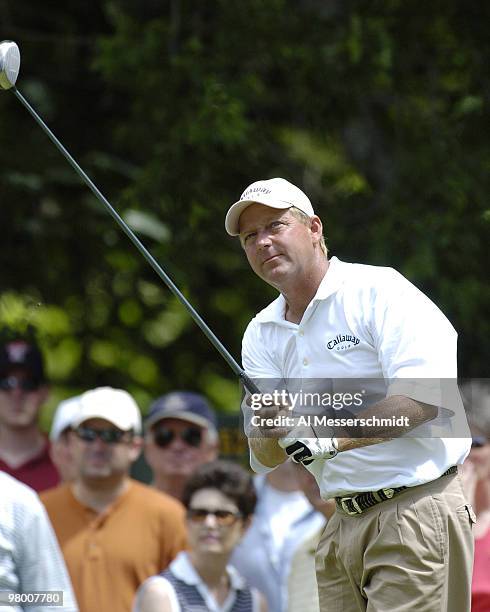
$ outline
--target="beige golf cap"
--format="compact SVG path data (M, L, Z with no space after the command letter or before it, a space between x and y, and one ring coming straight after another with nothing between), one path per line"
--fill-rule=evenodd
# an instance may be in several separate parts
M311 202L304 192L288 181L282 178L272 178L274 179L260 180L255 182L248 186L242 194L239 200L230 207L227 213L225 221L225 228L228 234L236 237L239 233L239 219L244 210L252 204L257 203L265 205L272 208L281 209L287 209L293 207L297 208L310 217L315 214Z
M110 387L100 387L83 393L78 399L79 403L79 409L73 423L73 427L77 427L87 420L97 418L106 420L121 430L126 431L132 430L136 433L140 433L142 428L140 411L136 403L129 393L123 390Z

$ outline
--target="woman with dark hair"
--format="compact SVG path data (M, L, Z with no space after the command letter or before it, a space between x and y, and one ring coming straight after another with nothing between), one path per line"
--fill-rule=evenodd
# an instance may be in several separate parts
M187 510L187 527L190 550L179 554L166 571L145 581L137 592L134 608L134 612L242 612L266 612L267 608L263 598L258 592L248 587L243 579L228 563L230 555L243 536L250 522L256 502L255 489L250 475L241 467L230 462L216 461L201 466L188 481L184 493L183 502Z

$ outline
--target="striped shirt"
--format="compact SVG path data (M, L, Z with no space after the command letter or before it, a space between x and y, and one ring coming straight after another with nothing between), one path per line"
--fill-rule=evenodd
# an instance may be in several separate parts
M168 569L161 574L148 579L145 584L155 581L160 581L164 583L171 602L172 612L259 612L259 593L254 589L250 589L242 578L233 567L229 566L227 570L230 582L230 593L222 606L218 604L192 565L186 552L181 552L170 565ZM134 612L139 610L138 600L137 596Z
M78 608L73 593L68 573L53 530L46 512L35 491L0 470L0 592L23 594L35 591L63 591L63 606L55 608L45 605L26 607L31 612L40 612L56 610L63 610L69 612L77 612ZM17 612L25 609L21 606L7 606L1 606L2 611Z

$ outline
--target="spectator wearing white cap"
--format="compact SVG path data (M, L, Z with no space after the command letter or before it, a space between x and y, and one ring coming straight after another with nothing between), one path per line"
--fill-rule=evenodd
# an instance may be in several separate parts
M108 387L102 387L83 393L79 398L79 407L68 436L69 449L73 462L74 480L45 493L42 497L60 543L70 574L81 612L92 612L96 610L129 610L137 587L147 577L163 570L186 544L183 507L176 500L129 478L130 465L137 459L142 445L140 412L133 398L125 391Z
M145 443L144 448L145 458L154 473L153 486L159 490L181 500L187 480L200 465L213 461L217 458L219 448L216 416L214 411L202 395L188 391L176 391L164 395L155 400L151 406L145 424Z
M50 440L50 456L60 475L62 481L64 482L73 480L75 474L72 457L69 446L69 433L80 409L80 396L74 396L60 402L54 414L49 436Z

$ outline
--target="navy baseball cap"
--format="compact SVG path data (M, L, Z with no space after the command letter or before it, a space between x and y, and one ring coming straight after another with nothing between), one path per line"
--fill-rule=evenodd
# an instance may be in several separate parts
M34 380L40 383L45 381L43 358L41 352L37 346L33 343L23 339L16 339L4 343L0 348L0 377L6 377L12 369L22 369L27 371Z
M190 422L198 425L204 428L217 431L217 419L214 411L203 396L195 392L183 391L176 391L164 395L155 400L151 405L145 423L146 429L149 429L162 419L170 418L174 418Z

